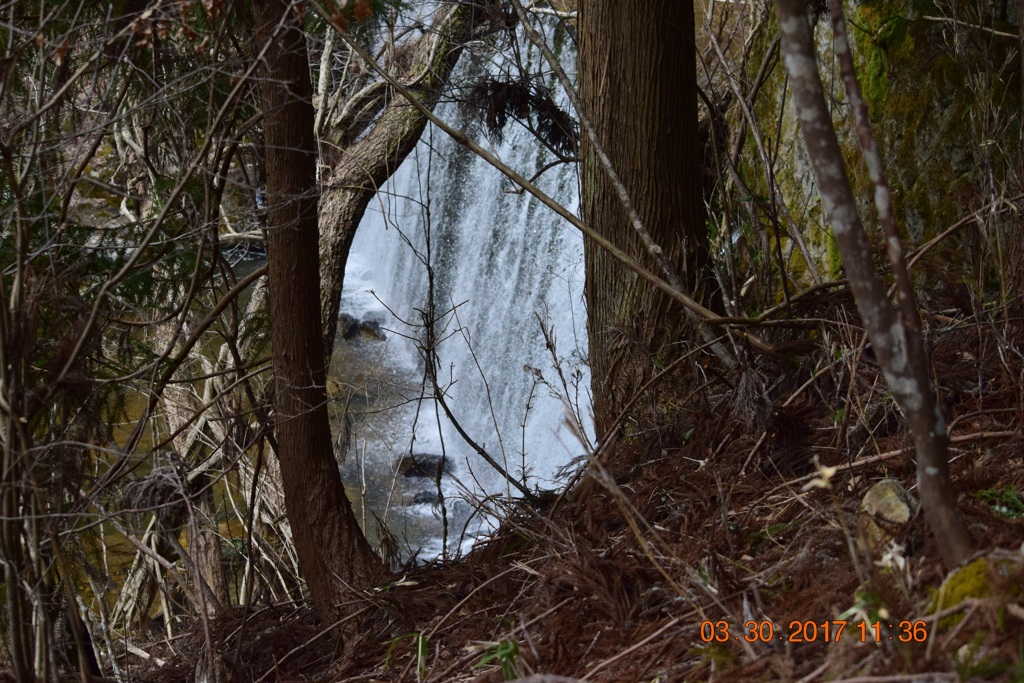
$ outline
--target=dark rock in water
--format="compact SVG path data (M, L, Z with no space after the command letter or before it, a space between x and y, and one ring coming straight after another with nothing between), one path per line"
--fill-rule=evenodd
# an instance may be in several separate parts
M344 340L350 340L356 337L359 333L359 321L353 317L342 312L339 316L337 324L337 332Z
M266 259L267 255L264 243L261 241L241 240L233 243L226 243L222 242L222 255L230 261L262 261Z
M337 332L343 340L350 341L358 338L367 339L373 341L383 341L387 338L384 332L381 324L378 320L370 319L360 320L352 316L345 313L340 313L337 325Z
M422 491L414 496L412 503L413 505L424 504L428 504L433 505L438 499L437 491Z
M374 320L365 320L359 323L359 333L365 338L374 341L386 341L386 336L380 323Z
M450 473L450 465L446 457L434 454L407 454L398 461L398 472L407 477L427 477L432 478L436 477L439 466L443 473Z

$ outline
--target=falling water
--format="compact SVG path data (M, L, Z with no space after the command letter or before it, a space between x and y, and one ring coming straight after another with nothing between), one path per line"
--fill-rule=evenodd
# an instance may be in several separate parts
M511 473L531 490L556 488L558 470L585 451L570 424L568 410L578 408L589 432L589 375L583 363L586 351L582 240L574 229L528 195L515 193L512 184L499 172L431 126L418 146L370 207L358 231L347 268L342 311L358 319L380 320L388 340L373 346L383 367L378 373L407 388L391 392L391 403L400 403L422 379L424 364L420 348L424 338L422 311L427 310L429 282L426 260L433 268L437 335L443 340L437 347L439 381L446 386L449 405L464 430ZM355 452L365 454L366 466L385 461L390 468L404 452L446 454L452 469L442 488L446 496L516 492L464 442L432 399L404 406L402 417L355 428ZM502 142L491 145L483 135L477 138L509 165L529 177L551 159L526 129L511 123ZM564 163L542 174L536 184L572 211L577 210L577 167ZM552 329L558 361L570 387L565 396L540 324ZM440 106L439 115L450 121L460 118L456 105ZM538 371L551 386L538 383Z

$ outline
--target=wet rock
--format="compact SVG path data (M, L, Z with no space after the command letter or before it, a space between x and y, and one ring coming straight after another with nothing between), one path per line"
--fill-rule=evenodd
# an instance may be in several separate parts
M374 320L365 320L359 323L359 334L364 338L373 341L385 341L387 338L380 323Z
M438 496L436 490L434 491L423 491L416 494L413 498L412 505L427 504L433 505L438 500Z
M399 473L406 477L424 477L435 478L440 467L441 473L450 473L450 467L448 459L441 455L431 454L408 454L399 459L397 468Z
M358 320L348 314L342 313L339 316L336 327L337 333L342 339L349 340L353 339L358 333Z
M362 339L373 341L383 341L387 338L380 321L370 318L360 320L346 313L340 313L338 319L337 332L340 337L347 341Z

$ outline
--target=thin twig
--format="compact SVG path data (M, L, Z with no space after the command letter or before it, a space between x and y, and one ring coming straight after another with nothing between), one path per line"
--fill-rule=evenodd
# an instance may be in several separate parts
M995 36L1009 38L1018 41L1019 35L1001 31L987 27L951 18L923 15L921 18L925 20L951 24L970 28L988 33Z
M682 618L674 618L652 634L637 642L613 656L599 663L592 668L584 675L584 679L588 679L593 676L599 671L640 648L659 636L667 630L680 622Z
M836 471L840 472L878 463L914 451L914 446L902 448L861 459L851 463L842 464L835 467ZM1019 431L995 431L991 432L977 432L969 434L948 437L950 443L962 443L993 438L1010 438L1022 436ZM779 490L792 487L818 477L819 473L815 472L786 482L775 487L764 494L768 496Z

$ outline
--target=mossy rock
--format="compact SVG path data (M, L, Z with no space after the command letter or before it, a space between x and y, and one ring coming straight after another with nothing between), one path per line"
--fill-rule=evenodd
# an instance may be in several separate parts
M881 556L895 537L900 527L908 523L916 512L918 506L916 502L905 489L900 482L894 479L883 479L872 486L863 497L861 504L861 514L858 520L857 542L859 547L871 557Z
M446 474L451 472L451 460L443 455L419 453L415 454L409 453L400 458L396 466L397 471L405 477L418 477L433 478L442 473Z
M1014 573L1020 573L1024 559L1019 553L996 550L954 570L944 581L933 597L929 611L934 613L953 607L971 599L988 598L994 595L999 577L1007 577ZM953 614L939 621L939 628L946 628L956 625L962 618L963 614ZM1014 590L1012 595L1005 596L1009 601L1020 599L1020 590Z
M1006 185L1019 165L1017 157L1021 105L1020 64L1014 53L1017 41L960 25L961 37L953 48L950 23L937 18L945 16L931 0L871 0L851 6L848 15L856 67L891 190L897 225L910 246L931 239L987 200L992 188ZM827 276L839 276L840 264L800 136L791 101L785 90L784 69L776 69L766 81L753 107L756 120L777 122L777 128L766 134L765 145L779 148L775 175L782 198L800 222L799 229L820 273ZM834 122L865 224L874 237L872 191L848 109L840 104L834 107ZM821 65L833 64L833 71L822 73L827 97L839 104L847 100L834 60L829 22L821 20L815 30ZM749 136L737 170L753 196L763 201L768 195L760 154ZM806 266L788 238L781 240L795 285L807 284ZM752 42L751 63L760 63L775 33L771 27ZM752 224L734 227L743 235L757 235L772 229L768 216L755 215ZM969 0L958 7L963 17L985 17L992 7L976 0ZM939 251L971 249L949 240ZM958 252L953 261L976 260ZM976 87L983 81L988 90Z

